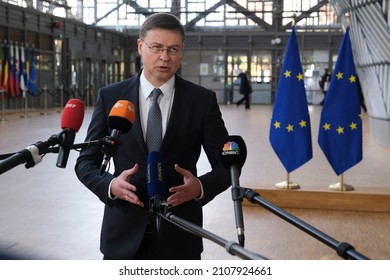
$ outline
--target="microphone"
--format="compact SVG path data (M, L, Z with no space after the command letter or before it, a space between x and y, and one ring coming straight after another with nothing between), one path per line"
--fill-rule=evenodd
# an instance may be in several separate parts
M244 194L244 189L240 188L239 179L242 167L246 159L247 153L246 146L241 136L229 136L223 144L222 148L222 152L220 154L220 160L222 164L226 169L230 169L231 178L232 184L232 199L234 203L235 219L239 244L244 247L245 238L244 233L244 225L242 207L242 201Z
M61 128L64 130L59 134L60 140L60 146L58 154L56 166L60 168L65 168L68 160L69 154L75 139L75 135L79 130L82 124L84 116L84 104L82 100L76 99L70 99L65 106L61 118Z
M77 99L70 99L64 108L64 110L61 119L61 126L63 130L60 133L52 135L47 141L39 141L18 152L14 153L4 160L0 162L0 174L1 174L15 167L20 164L25 163L25 168L31 168L42 161L42 155L47 153L50 147L58 144L61 145L59 149L59 154L57 162L57 167L65 167L68 156L74 140L74 133L78 131L82 123L84 115L84 106L83 102Z
M166 210L168 206L165 196L166 184L165 174L164 169L164 165L161 153L157 151L153 151L148 154L147 163L147 189L149 197L149 211L150 215L156 214L156 212L166 214ZM161 218L157 213L156 218L156 228L158 232L160 228Z
M112 129L111 136L107 137L111 140L111 145L114 146L116 145L121 134L125 134L131 129L134 122L135 116L135 107L130 101L126 100L118 100L114 105L111 110L108 117L108 123L110 128ZM114 152L111 148L111 151L106 150L100 170L100 176L103 176L109 163L111 156L114 155L115 150Z

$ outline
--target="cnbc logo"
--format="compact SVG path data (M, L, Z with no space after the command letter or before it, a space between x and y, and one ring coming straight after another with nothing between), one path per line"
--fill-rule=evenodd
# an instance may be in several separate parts
M239 155L239 147L237 143L233 141L228 141L230 142L225 143L222 150L222 155Z

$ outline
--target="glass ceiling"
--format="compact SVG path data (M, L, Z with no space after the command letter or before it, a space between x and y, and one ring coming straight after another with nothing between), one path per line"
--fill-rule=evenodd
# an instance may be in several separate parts
M178 16L187 29L218 28L229 28L269 30L275 30L275 24L284 26L291 25L294 17L296 25L305 28L328 28L333 25L337 25L337 18L332 7L327 0L320 1L316 0L279 0L275 1L259 0L134 0L13 0L2 0L9 3L20 6L33 8L45 13L49 13L60 17L76 19L90 25L102 26L120 31L139 27L147 16L156 12L171 12Z

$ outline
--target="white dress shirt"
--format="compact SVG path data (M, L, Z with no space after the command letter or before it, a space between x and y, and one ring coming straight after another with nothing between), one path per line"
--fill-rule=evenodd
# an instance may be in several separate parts
M139 97L139 101L140 119L144 137L146 142L146 129L148 114L150 108L152 104L152 97L151 93L155 87L148 81L142 72L140 78ZM174 96L174 92L175 76L174 76L159 88L163 94L159 96L158 102L159 104L162 116L162 127L163 139L165 134L169 120L171 110L173 102Z

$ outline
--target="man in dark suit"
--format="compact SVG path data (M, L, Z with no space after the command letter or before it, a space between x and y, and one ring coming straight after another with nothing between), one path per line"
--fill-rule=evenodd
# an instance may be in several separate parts
M164 220L158 235L149 226L154 223L149 217L148 207L149 201L146 182L146 173L148 150L145 140L148 111L151 105L150 92L157 87L164 93L158 98L162 114L163 140L159 151L164 159L167 186L166 193L167 201L171 206L169 211L182 218L202 227L202 207L230 186L230 177L228 171L224 169L219 160L219 154L224 140L228 135L217 101L215 93L181 78L176 72L180 66L185 38L183 26L177 18L167 13L157 13L147 18L141 28L137 46L143 62L143 69L135 76L127 80L101 88L88 130L86 140L100 139L111 134L107 119L110 111L117 100L129 100L136 109L136 117L133 125L129 132L120 136L120 144L117 153L113 158L115 169L113 174L108 173L103 177L99 177L99 169L102 163L103 153L97 148L89 148L82 150L75 166L76 173L81 182L91 190L105 205L101 234L101 251L104 255L104 259L199 259L203 248L202 239ZM196 165L203 147L211 166L211 172L198 176Z

